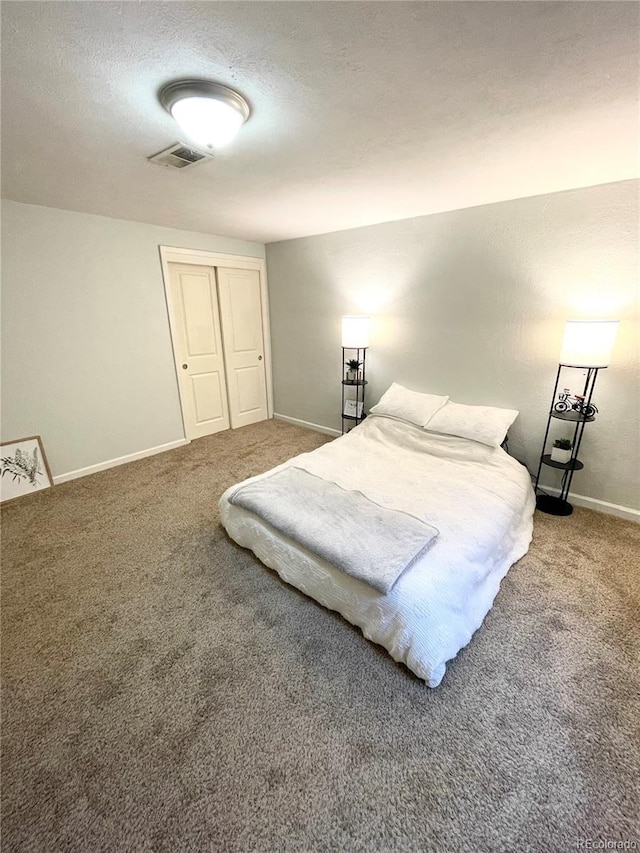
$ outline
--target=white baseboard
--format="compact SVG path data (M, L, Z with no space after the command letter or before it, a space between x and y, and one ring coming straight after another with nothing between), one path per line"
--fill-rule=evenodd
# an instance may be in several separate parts
M273 418L279 420L326 434L334 436L341 436L341 431L321 425L309 422L273 412Z
M55 485L63 483L67 481L86 476L114 467L151 456L183 446L190 442L185 438L113 459L90 466L72 471L52 477Z
M632 508L576 494L570 492L568 496L568 501L572 504L622 518L640 523L640 511ZM560 489L546 486L541 484L540 489L556 496L560 495Z
M180 447L190 443L186 438L178 440L72 471L52 477L55 485L92 474ZM570 492L569 497L570 502L576 505L597 511L640 523L640 510L576 494ZM279 420L326 434L334 436L341 436L340 431L321 425L273 412L273 418ZM542 490L555 495L560 495L560 489L541 485Z

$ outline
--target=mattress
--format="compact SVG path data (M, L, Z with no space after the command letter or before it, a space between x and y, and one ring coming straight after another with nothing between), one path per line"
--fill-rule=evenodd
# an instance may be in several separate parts
M441 683L447 664L470 640L492 606L502 579L513 564L525 554L531 541L535 500L528 471L503 450L460 438L430 433L411 424L382 416L371 416L351 432L307 454L302 454L251 481L292 465L347 488L360 491L377 504L416 515L437 528L440 535L431 549L410 568L386 595L335 568L278 531L251 512L231 504L228 499L239 484L235 484L222 495L219 506L223 525L233 540L252 551L267 566L277 572L282 579L360 628L366 638L383 646L396 661L401 662L432 688Z

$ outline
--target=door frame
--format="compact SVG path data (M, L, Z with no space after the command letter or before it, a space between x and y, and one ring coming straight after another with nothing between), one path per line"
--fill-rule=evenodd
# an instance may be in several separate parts
M257 270L260 277L260 287L263 341L264 345L264 366L266 382L268 420L273 418L273 387L267 276L265 259L193 249L165 246L159 246L167 312L169 321L169 328L183 427L185 439L190 442L185 427L183 403L178 372L178 363L175 346L175 332L178 321L173 311L170 290L169 264L174 263Z

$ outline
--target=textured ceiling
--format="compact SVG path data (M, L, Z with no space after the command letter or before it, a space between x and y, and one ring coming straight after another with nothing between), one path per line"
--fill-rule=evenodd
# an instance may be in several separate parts
M638 176L638 4L631 2L108 2L4 2L2 12L2 113L3 195L15 200L267 242ZM249 101L254 112L232 147L212 161L180 173L148 163L145 158L179 139L175 125L156 100L157 90L170 79L193 76L210 78L237 88Z

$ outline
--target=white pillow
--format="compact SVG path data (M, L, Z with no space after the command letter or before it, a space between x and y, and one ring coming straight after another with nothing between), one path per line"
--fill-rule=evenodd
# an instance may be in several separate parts
M375 406L371 408L370 413L389 416L402 419L424 427L439 409L443 407L448 401L448 396L438 396L412 391L394 382Z
M494 407L465 405L448 401L446 405L436 412L425 428L429 431L457 436L473 440L494 447L499 447L504 440L509 428L518 416L518 411Z

